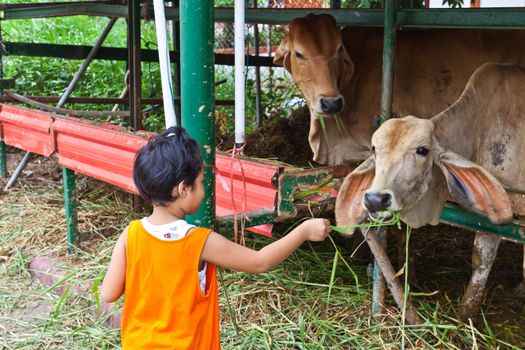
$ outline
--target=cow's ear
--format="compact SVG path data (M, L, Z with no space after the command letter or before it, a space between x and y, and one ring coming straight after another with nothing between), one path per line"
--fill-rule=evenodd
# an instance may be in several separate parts
M275 52L273 62L274 64L283 66L284 67L291 73L290 51L289 46L289 34L286 34L281 41L280 45L279 46Z
M437 162L444 174L450 192L456 202L463 207L469 210L485 216L494 224L503 224L511 221L513 215L510 200L502 184L490 173L475 163L449 150L447 150L440 154Z
M346 228L346 234L352 235L356 229L348 226L356 225L366 218L367 212L363 204L364 192L369 189L373 181L375 174L375 162L373 156L370 157L352 172L346 176L340 188L336 199L335 212L335 216L337 225Z
M343 44L342 51L340 60L341 62L341 74L338 85L339 90L341 91L349 87L352 78L354 73L354 65L349 54L347 50Z

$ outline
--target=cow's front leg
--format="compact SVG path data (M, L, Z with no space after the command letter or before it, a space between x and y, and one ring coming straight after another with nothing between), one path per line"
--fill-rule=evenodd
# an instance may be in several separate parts
M472 275L466 291L462 298L459 314L461 320L466 322L469 318L473 319L477 318L489 274L495 258L499 245L501 241L501 237L496 235L485 233L476 233L472 255Z

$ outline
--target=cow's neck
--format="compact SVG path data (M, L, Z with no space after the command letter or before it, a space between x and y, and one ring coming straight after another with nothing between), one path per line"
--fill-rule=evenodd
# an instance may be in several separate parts
M432 170L433 174L432 175L433 179L430 187L427 193L411 208L400 212L401 220L413 228L418 228L428 224L435 225L439 223L441 213L444 205L449 195L448 189L443 175L438 167L434 166Z
M459 154L471 160L477 147L476 144L479 141L477 136L478 124L482 121L478 118L484 114L483 109L486 107L483 100L476 96L475 91L469 90L464 93L455 103L445 110L432 118L435 128L435 135L446 147L454 152Z
M315 112L311 111L309 138L309 143L314 155L313 160L321 164L328 165L333 165L364 160L370 155L370 138L373 130L368 125L339 118L340 123L337 122L334 116L329 116L323 117L325 126L324 131L318 118Z

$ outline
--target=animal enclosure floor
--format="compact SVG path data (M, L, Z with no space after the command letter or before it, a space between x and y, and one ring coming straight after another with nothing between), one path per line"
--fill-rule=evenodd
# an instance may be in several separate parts
M366 264L350 263L360 284L358 293L353 275L340 262L337 266L329 303L327 299L335 250L329 240L318 244L306 244L289 259L267 274L255 275L224 271L221 281L221 322L223 349L397 349L405 333L407 348L422 349L472 349L471 327L457 322L457 304L470 275L470 257L473 233L443 225L413 231L411 241L415 256L416 282L412 292L437 293L429 296L415 295L411 300L425 318L439 326L435 334L431 326L421 331L403 330L398 312L389 296L386 319L378 325L370 317L371 282L366 273ZM102 321L84 310L96 307L95 294L78 295L63 302L51 289L35 285L27 274L27 265L35 256L46 255L64 261L74 274L72 281L93 281L104 273L116 237L128 220L141 215L132 213L130 196L113 187L81 176L77 177L79 213L79 228L82 233L81 252L67 256L61 171L54 160L36 156L13 189L0 194L0 348L61 349L113 349L119 342L118 331L109 331ZM512 288L521 280L522 247L509 242L503 242L493 267L483 305L484 318L479 319L475 335L479 349L525 348L525 325L523 299L511 293ZM8 169L11 174L24 153L8 147ZM351 253L351 242L333 234L343 256L348 258ZM273 241L259 236L248 236L248 245L259 248ZM398 253L394 244L390 244L389 254L395 265ZM395 236L403 233L389 230L389 241L395 242ZM275 230L283 234L289 226L280 223Z

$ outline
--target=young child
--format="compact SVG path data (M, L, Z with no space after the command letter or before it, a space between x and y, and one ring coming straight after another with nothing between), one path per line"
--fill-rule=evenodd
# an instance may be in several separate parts
M107 302L114 302L125 292L122 326L122 349L220 349L219 332L219 308L216 266L252 273L262 273L284 260L306 240L323 241L330 231L328 219L309 219L282 238L257 251L239 245L208 229L192 226L185 221L185 215L196 213L204 197L203 179L203 165L197 144L182 127L171 127L165 132L152 138L139 152L135 160L133 175L134 181L142 197L153 203L153 213L148 217L131 222L118 239L114 248L111 260L100 291L101 298Z

